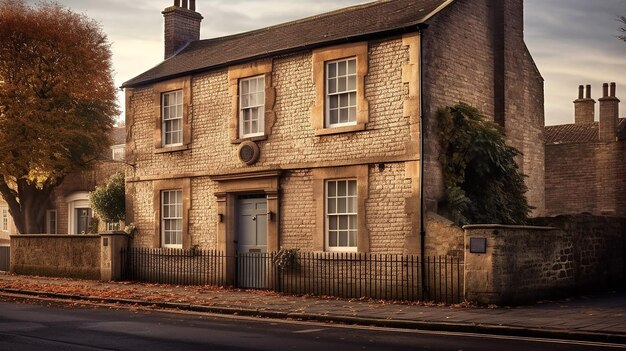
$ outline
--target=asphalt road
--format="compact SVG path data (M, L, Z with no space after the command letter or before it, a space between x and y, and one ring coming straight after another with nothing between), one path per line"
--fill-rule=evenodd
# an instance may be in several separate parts
M577 342L469 335L376 328L341 326L318 323L274 320L187 313L170 313L154 311L119 309L52 302L27 300L15 300L0 297L0 350L186 350L270 350L274 351L291 350L305 351L362 350L452 350L456 351L521 350L614 350L625 346Z

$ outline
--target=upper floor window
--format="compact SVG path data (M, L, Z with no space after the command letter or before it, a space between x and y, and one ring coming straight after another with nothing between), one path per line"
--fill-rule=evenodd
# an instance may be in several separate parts
M350 59L334 61L326 63L326 102L325 127L334 127L348 125L352 125L356 123L357 100L356 77L356 58L350 58Z
M124 143L119 145L115 145L111 146L112 154L112 160L119 161L123 161L125 158L125 147Z
M7 208L3 208L2 211L2 230L4 231L8 231L9 227L8 213L8 209Z
M259 136L264 135L265 121L264 122L265 108L265 75L242 79L239 81L240 100L239 104L240 108L239 112L240 138Z
M173 146L182 145L183 141L183 89L174 91L162 93L161 97L162 99L161 104L162 114L162 146Z
M358 42L342 45L322 48L313 50L312 56L313 70L313 82L315 86L315 101L311 111L312 126L317 136L333 134L355 132L365 130L369 121L369 104L365 92L365 82L368 71L368 42Z

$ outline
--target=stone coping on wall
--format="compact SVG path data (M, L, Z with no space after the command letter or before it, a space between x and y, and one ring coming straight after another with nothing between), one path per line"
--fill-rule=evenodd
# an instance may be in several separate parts
M513 225L491 224L473 224L469 225L465 225L461 228L465 230L478 229L497 229L520 230L542 230L546 231L555 230L558 228L546 226L541 226L519 225Z
M14 235L10 235L11 238L99 238L101 234L16 234Z

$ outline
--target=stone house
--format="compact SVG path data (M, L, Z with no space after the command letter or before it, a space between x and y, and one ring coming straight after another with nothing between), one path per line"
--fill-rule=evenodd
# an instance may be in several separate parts
M545 137L546 211L547 215L588 213L600 216L604 215L622 217L626 217L626 118L619 118L619 100L616 95L616 83L604 83L601 96L598 100L599 106L599 118L596 122L594 113L596 102L591 95L591 85L579 86L578 97L574 102L574 124L546 126Z
M475 106L502 126L510 143L525 154L519 160L521 170L528 176L529 198L537 214L544 213L544 148L543 137L543 81L523 40L523 0L412 0L378 1L236 35L199 41L202 16L195 10L195 1L178 1L163 11L165 26L165 61L123 84L126 93L127 161L134 166L126 170L127 220L138 226L133 246L157 248L206 248L228 252L263 252L286 248L320 251L420 254L422 234L427 254L445 254L462 244L462 233L452 230L449 239L439 230L449 224L440 218L423 214L435 210L444 193L438 158L437 109L463 101Z

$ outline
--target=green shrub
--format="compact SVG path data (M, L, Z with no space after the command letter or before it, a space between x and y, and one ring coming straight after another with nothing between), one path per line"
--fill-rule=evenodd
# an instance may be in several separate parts
M107 222L118 222L125 219L125 186L124 173L118 172L110 178L107 184L103 186L98 186L90 195L91 206L101 219Z
M478 110L464 103L460 103L452 107L439 109L439 136L441 148L440 161L442 166L446 196L443 208L457 224L486 223L513 224L525 224L532 208L528 203L525 194L528 190L524 182L524 177L514 159L521 154L517 149L507 145L499 126L481 115Z

